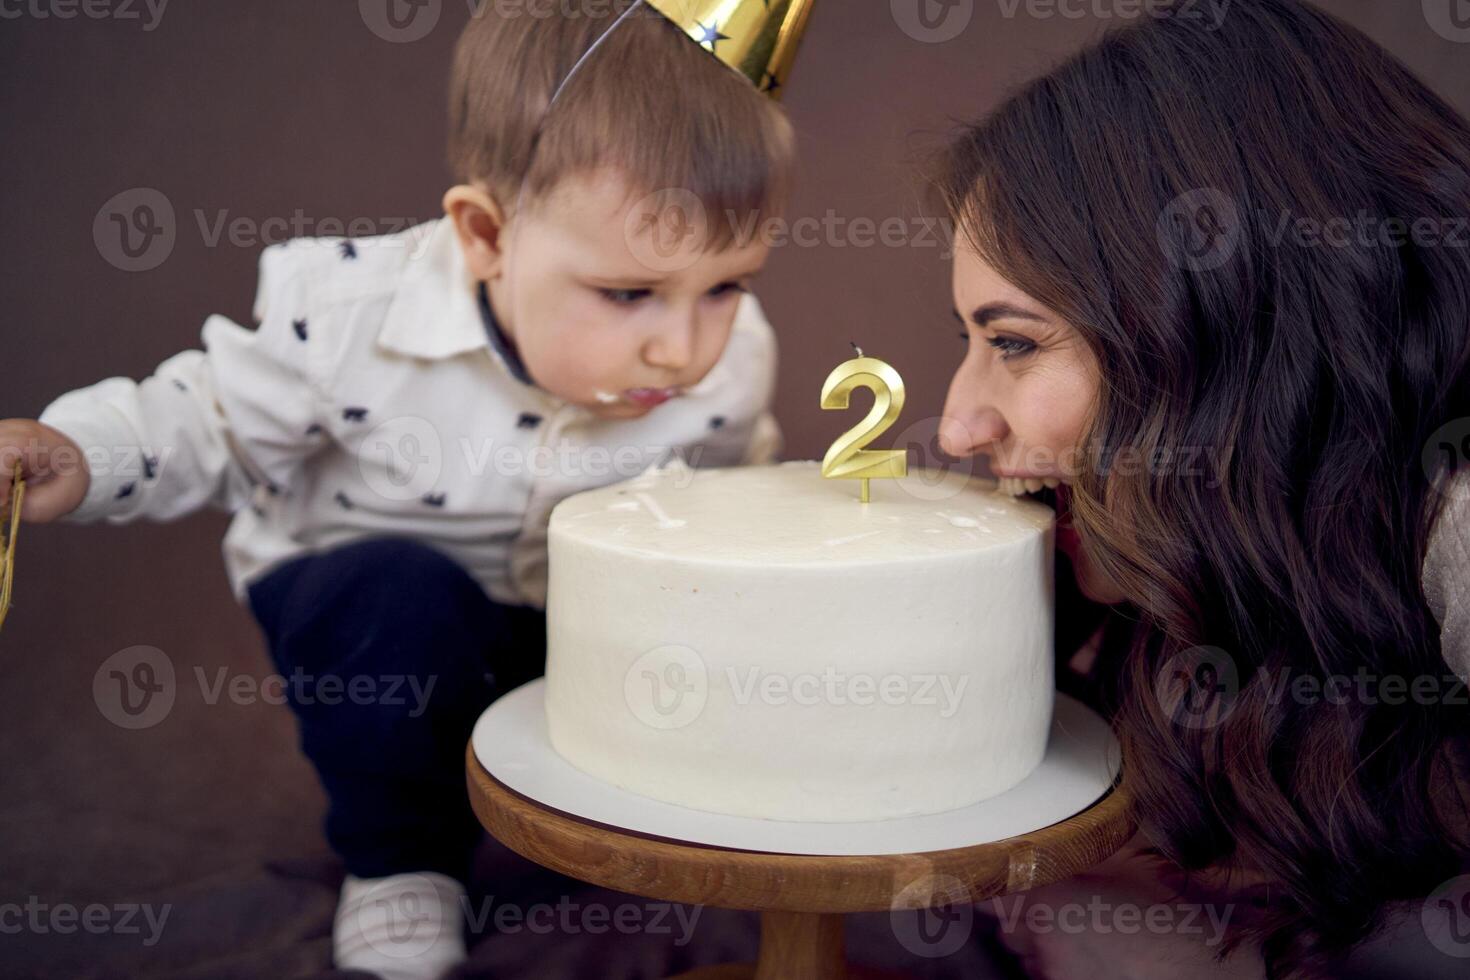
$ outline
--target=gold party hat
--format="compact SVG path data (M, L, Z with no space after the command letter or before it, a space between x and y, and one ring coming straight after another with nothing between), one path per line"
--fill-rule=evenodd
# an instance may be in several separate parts
M786 83L815 0L645 0L650 5L721 61L750 79L758 90L776 99L780 88Z

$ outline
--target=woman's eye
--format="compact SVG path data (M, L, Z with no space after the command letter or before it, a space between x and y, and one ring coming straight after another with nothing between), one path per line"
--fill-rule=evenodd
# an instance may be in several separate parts
M1027 354L1036 349L1036 345L1029 341L1012 337L999 336L986 339L989 345L1000 352L1004 361ZM969 330L962 330L957 333L958 338L965 342L968 347L971 337Z
M1029 353L1036 348L1032 342L1010 337L998 336L987 340L991 347L1001 352L1003 361Z
M598 292L607 300L617 305L631 305L646 297L651 292L646 289L625 289L599 288Z

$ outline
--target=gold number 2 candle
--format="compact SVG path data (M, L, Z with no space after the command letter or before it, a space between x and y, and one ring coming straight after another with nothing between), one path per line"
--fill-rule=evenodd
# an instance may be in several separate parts
M858 356L840 364L829 374L822 388L821 408L831 410L848 409L850 392L859 387L871 389L875 397L873 407L862 421L839 437L829 448L824 458L821 471L824 478L861 479L860 501L867 504L870 500L869 480L875 478L899 478L907 475L906 450L868 450L864 448L895 422L901 413L905 399L905 388L901 377L894 368L880 359L864 356L862 350L853 344Z

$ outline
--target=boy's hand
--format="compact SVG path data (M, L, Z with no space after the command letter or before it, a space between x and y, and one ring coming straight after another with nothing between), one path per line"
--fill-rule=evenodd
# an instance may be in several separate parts
M15 465L19 459L26 486L21 512L21 520L32 523L43 523L55 520L74 510L83 502L90 484L90 473L83 451L72 439L56 429L31 419L13 418L0 420L0 509L9 505Z

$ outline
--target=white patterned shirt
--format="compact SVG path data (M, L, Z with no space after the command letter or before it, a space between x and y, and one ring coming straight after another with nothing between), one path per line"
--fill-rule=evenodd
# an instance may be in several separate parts
M65 522L173 520L208 505L235 512L222 546L231 588L243 603L248 585L285 560L374 535L404 535L437 548L459 562L497 602L545 607L546 528L552 506L571 494L634 476L673 457L698 468L774 462L783 441L771 411L777 356L775 335L753 294L742 296L728 346L710 373L687 393L633 420L604 420L531 384L512 346L481 307L480 292L466 270L451 222L442 219L393 235L364 239L298 239L263 251L253 330L216 315L202 325L203 348L172 355L142 382L116 376L62 395L38 419L68 435L86 451L92 480L83 503Z

